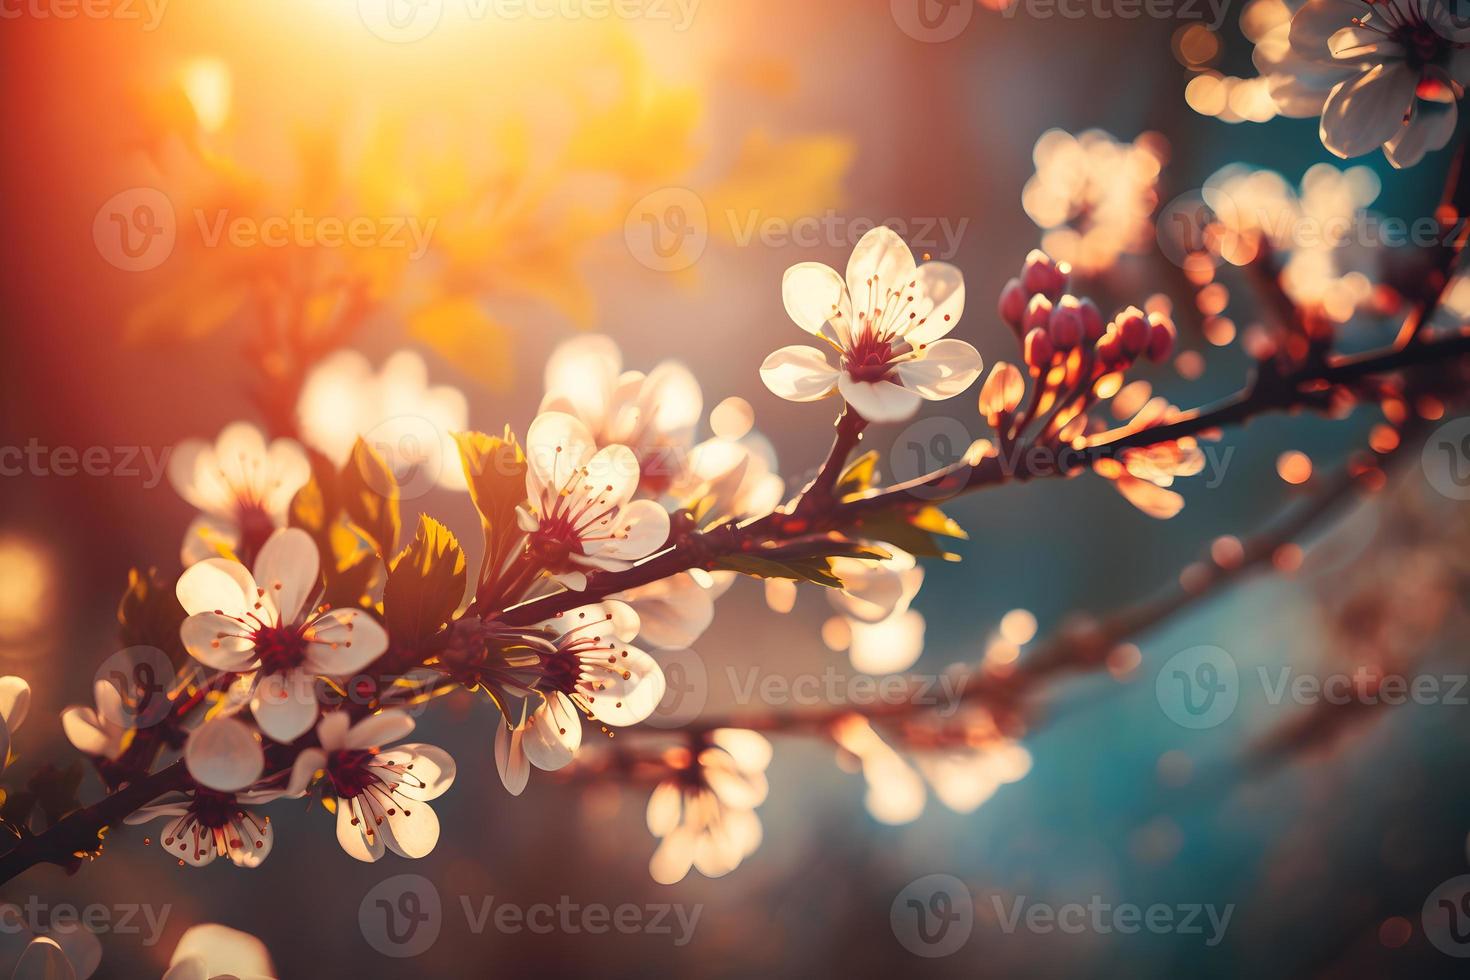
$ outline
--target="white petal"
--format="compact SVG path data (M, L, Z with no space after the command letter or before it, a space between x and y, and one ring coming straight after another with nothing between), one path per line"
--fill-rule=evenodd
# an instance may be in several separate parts
M631 503L615 515L615 522L603 534L611 534L611 539L603 541L587 541L588 554L596 557L632 561L646 557L661 548L667 541L670 528L670 519L666 510L657 501L642 499Z
M17 676L7 675L0 678L0 715L9 731L13 733L21 727L27 716L31 697L31 689L25 680Z
M309 641L306 653L307 662L314 671L337 678L346 678L361 671L381 656L388 646L390 637L373 616L363 609L332 609L308 623L304 632Z
M915 610L909 610L877 623L851 622L852 637L849 655L854 668L869 674L887 674L906 670L915 663L923 650L925 623L923 616Z
M355 748L360 746L348 745L348 737L352 727L351 717L345 709L325 713L317 727L317 737L322 748L329 751L345 748Z
M410 777L398 785L398 792L407 798L419 801L428 801L438 798L452 786L457 772L455 762L448 752L439 747L423 743L408 743L382 753L380 757L390 763L411 766Z
M1404 168L1416 165L1427 152L1443 148L1452 136L1457 121L1457 104L1453 102L1445 104L1416 99L1410 120L1384 147L1386 156L1395 168Z
M548 694L546 703L537 708L525 727L522 739L522 748L531 763L544 771L555 771L569 764L580 746L582 731L581 717L561 693Z
M659 649L679 649L693 644L711 624L714 614L714 600L709 590L699 585L691 575L683 573L625 593L620 596L632 606L640 622L638 634L647 644Z
M247 627L229 617L211 612L202 612L191 616L182 623L180 632L181 640L187 651L202 664L217 670L240 672L255 662L255 643L253 637L246 634Z
M228 855L232 863L237 867L250 868L258 867L270 853L274 844L273 824L246 811L251 820L243 822L242 832L238 846L232 842L228 843Z
M261 549L254 568L254 579L258 587L265 590L279 612L281 623L291 624L298 621L303 605L317 592L320 569L320 560L317 547L309 534L299 528L286 528L274 532Z
M198 958L208 964L208 976L213 977L223 974L232 974L243 977L252 976L275 976L277 971L264 944L253 935L218 924L207 923L194 926L186 930L175 949L170 964L177 964L185 959Z
M640 481L640 467L637 456L625 445L610 445L596 452L586 463L586 474L579 486L581 491L588 498L596 501L594 513L610 508L620 507L634 496Z
M345 747L361 749L378 749L401 740L413 731L416 723L411 716L400 710L388 710L366 718L354 725L344 738Z
M440 836L440 823L436 813L427 803L414 802L403 807L393 809L380 829L386 846L400 856L411 859L423 858L433 851Z
M983 367L981 356L971 344L955 339L944 339L930 344L921 351L918 358L900 363L897 368L898 375L904 386L914 390L927 400L941 400L963 393L979 376Z
M927 262L918 267L914 275L914 291L904 294L915 296L911 310L919 315L911 320L903 319L913 325L901 330L903 338L913 346L932 343L947 335L957 324L964 310L965 290L962 272L952 264L941 262Z
M83 754L110 757L113 746L111 739L102 728L101 720L98 715L92 708L80 706L69 706L61 713L61 720L64 733L75 749Z
M688 368L676 362L665 361L656 366L642 383L638 395L639 409L647 423L656 433L667 434L690 432L699 423L703 408L702 391L696 378Z
M831 321L839 337L845 336L852 319L852 310L844 280L834 269L821 263L807 262L791 266L783 276L782 290L785 309L794 322L805 331L815 335L821 335L824 325Z
M646 653L636 648L628 647L617 652L616 674L609 679L607 672L599 671L588 695L593 716L607 725L624 726L640 723L650 716L663 698L666 686L664 675L656 661Z
M529 777L529 765L521 744L523 732L520 728L512 730L502 723L498 728L495 746L495 755L498 772L506 789L513 795L518 796L523 792Z
M856 246L848 262L846 273L848 291L857 319L855 324L862 324L864 315L871 316L874 310L885 305L885 290L907 285L913 278L916 266L911 250L893 230L886 226L878 226L866 233Z
M846 372L842 372L839 379L839 390L850 406L869 422L878 423L903 421L913 416L917 411L922 398L917 392L888 381L868 382L855 381Z
M580 469L596 453L596 444L592 434L585 424L573 416L560 412L547 412L538 416L528 429L525 448L527 460L527 495L545 514L544 503L555 498L564 486L572 482Z
M286 797L296 797L304 794L316 772L324 768L326 763L326 753L316 748L309 748L302 751L295 760L285 790Z
M565 341L554 350L546 365L544 379L546 392L542 412L552 410L554 402L557 410L568 411L581 419L591 428L599 430L606 424L615 389L622 371L621 353L612 339L602 335L584 335Z
M211 789L227 792L243 789L258 779L264 767L264 757L260 743L249 727L235 718L221 717L207 722L191 734L186 745L184 757L188 771L195 781Z
M237 562L222 558L211 558L193 565L184 571L176 584L176 595L186 612L193 614L216 611L229 615L242 616L249 611L255 610L259 601L258 590L254 579L246 568Z
M1338 84L1331 92L1324 107L1319 129L1322 142L1327 149L1341 157L1348 158L1367 153L1393 138L1403 124L1405 115L1412 106L1418 75L1401 63L1377 65L1353 79Z
M682 793L676 782L664 781L657 785L650 797L646 812L646 820L649 831L655 836L662 837L672 832L678 825L682 808Z
M250 706L261 731L276 742L289 744L311 729L318 716L314 676L305 670L296 670L283 674L273 674L260 679Z
M227 554L235 554L240 544L240 531L234 521L202 513L194 519L186 530L181 550L181 562L186 568L210 558L222 557Z
M760 369L762 381L772 393L786 400L800 402L815 401L830 395L838 380L838 371L833 368L821 350L807 346L789 346L775 351L765 359Z
M369 863L379 860L385 852L384 835L374 826L370 837L368 831L371 825L371 818L361 816L353 799L338 798L337 803L336 829L338 842L347 854L357 860Z

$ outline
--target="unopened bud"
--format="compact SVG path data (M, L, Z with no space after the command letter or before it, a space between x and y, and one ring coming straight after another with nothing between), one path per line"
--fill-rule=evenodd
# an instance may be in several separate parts
M1146 353L1149 360L1155 363L1161 363L1167 360L1172 354L1177 336L1175 327L1169 319L1159 314L1150 314L1150 329Z
M1052 295L1057 279L1055 266L1051 258L1039 250L1033 250L1028 255L1024 264L1021 278L1024 287L1028 294Z
M1105 324L1102 315L1095 302L1088 298L1084 298L1080 303L1080 310L1084 331L1084 339L1091 344L1104 336Z
M981 390L979 398L979 407L981 412L987 419L994 420L1003 412L1014 412L1025 395L1025 383L1020 371L1012 364L1005 362L997 362Z
M1038 327L1029 331L1025 337L1024 350L1025 361L1031 368L1039 372L1045 370L1052 360L1053 352L1053 346L1047 331Z
M1014 277L1007 282L1000 295L998 309L1000 317L1014 330L1020 331L1027 304L1028 295L1019 279Z
M1079 305L1075 297L1063 296L1051 315L1049 325L1049 334L1055 348L1060 351L1070 351L1081 342L1083 335L1083 323Z
M1117 328L1124 352L1130 358L1135 358L1142 354L1149 344L1150 327L1142 312L1135 307L1129 307L1120 314L1117 321Z
M1125 358L1120 337L1115 331L1109 331L1096 343L1096 351L1099 362L1107 369L1111 370L1121 365Z
M1046 296L1036 295L1031 297L1026 309L1022 324L1022 333L1028 333L1034 329L1048 329L1053 307L1052 303Z

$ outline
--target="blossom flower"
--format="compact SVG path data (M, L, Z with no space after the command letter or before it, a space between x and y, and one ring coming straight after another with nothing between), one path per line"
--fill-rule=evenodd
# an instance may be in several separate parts
M1122 142L1102 130L1092 129L1075 136L1057 128L1042 134L1032 151L1036 170L1023 189L1022 204L1029 217L1044 231L1042 248L1053 257L1089 274L1111 269L1123 255L1144 253L1154 240L1151 216L1158 202L1157 187L1165 157L1164 142L1157 134L1145 134L1132 142Z
M357 608L312 611L311 597L317 592L320 560L316 545L306 532L293 528L276 531L261 549L252 573L238 562L214 557L192 566L180 577L175 591L188 616L180 632L187 651L205 666L232 673L253 673L251 709L263 733L279 742L290 742L310 729L318 713L314 684L317 675L343 679L365 668L387 649L388 635L369 613Z
M1465 50L1470 41L1470 28L1450 13L1442 0L1309 0L1292 18L1289 36L1290 50L1271 66L1271 93L1287 116L1321 116L1320 135L1324 147L1342 158L1364 155L1381 145L1392 166L1403 168L1417 164L1426 152L1444 147L1455 129L1458 101L1470 76L1470 61Z
M13 733L21 727L27 715L31 693L29 685L24 679L11 675L0 677L0 771L8 764Z
M357 351L341 350L323 359L307 377L296 406L303 440L341 467L348 459L359 436L380 453L402 487L422 491L434 485L461 491L467 486L452 433L468 428L468 403L464 394L453 386L428 384L428 368L422 356L413 350L399 350L388 357L376 374L367 358Z
M1099 460L1094 467L1095 472L1110 481L1127 500L1144 513L1159 519L1172 518L1183 508L1184 500L1178 493L1170 489L1175 478L1196 475L1204 469L1205 457L1194 437L1185 438L1145 447L1127 449L1116 458ZM1114 436L1168 423L1180 415L1180 410L1162 398L1152 398L1126 426L1112 432Z
M226 977L236 977L240 980L269 980L276 975L276 970L266 946L253 935L218 924L206 923L190 927L183 933L171 957L168 970L162 980L215 980Z
M376 862L389 850L405 858L421 858L432 852L441 832L437 815L428 804L449 789L457 775L454 761L445 750L419 742L384 748L410 734L416 723L403 711L389 710L353 723L346 711L334 711L324 716L316 728L320 747L307 748L296 758L288 785L291 795L304 791L317 772L323 773L325 785L335 798L338 840L347 854L363 862Z
M203 513L193 521L186 532L181 559L186 566L221 553L252 557L277 528L284 526L292 497L310 479L310 465L301 445L290 439L277 439L267 445L261 430L248 423L238 422L225 427L212 445L196 438L184 441L171 454L168 465L168 478L180 496Z
M833 726L832 735L837 744L859 762L867 787L865 805L873 819L891 826L913 822L922 814L927 800L926 783L945 806L957 813L971 813L992 796L1000 786L1024 778L1032 763L1028 750L1001 734L987 712L977 711L945 728L907 730L904 752L897 751L874 728L868 719L856 714L846 716Z
M262 789L237 793L216 791L201 786L186 794L172 794L136 811L124 819L127 824L141 824L162 818L171 818L161 833L160 844L164 852L179 859L180 863L200 867L210 864L218 857L226 857L237 867L254 868L262 863L273 847L273 830L269 818L257 815L251 807L270 802L287 795L283 789Z
M718 877L730 872L759 847L763 829L754 809L765 801L769 786L764 773L773 755L769 741L756 732L739 729L718 729L708 734L708 745L653 790L645 815L650 832L662 840L650 861L650 875L660 884L673 884L683 879L692 867L708 877Z
M529 774L529 765L551 772L570 764L582 742L581 715L618 728L647 720L664 696L666 680L656 661L642 650L628 645L639 633L638 615L625 603L612 601L575 608L543 622L531 630L548 638L555 649L541 657L535 689L541 700L533 711L524 706L519 719L499 729L495 748L497 767L507 789L515 796L524 790Z
M922 653L926 623L922 615L909 607L923 583L924 572L912 555L885 544L893 557L882 560L836 558L831 560L832 571L843 583L843 588L825 590L830 604L841 614L840 625L824 630L824 638L835 634L845 641L853 668L871 674L887 674L909 669Z
M84 754L115 760L123 753L131 739L131 730L122 720L127 716L121 692L110 682L99 680L94 685L95 707L71 705L65 708L61 716L63 732L74 747Z
M632 499L639 485L638 458L624 445L609 445L599 450L590 429L576 417L557 411L539 415L528 430L526 444L528 505L518 509L519 526L530 535L530 552L565 587L580 591L586 587L586 569L621 570L662 547L669 536L669 515L657 501Z
M688 369L675 361L663 361L647 374L622 369L622 354L613 339L600 335L585 335L564 342L552 353L545 370L545 394L538 412L561 412L575 417L585 425L599 447L622 445L631 449L639 462L639 490L654 497L662 494L681 476L704 405L699 383Z
M814 401L838 392L861 416L871 422L901 421L914 415L922 399L943 400L961 393L979 376L983 362L974 347L963 341L945 338L958 322L964 307L964 279L956 267L939 261L917 265L907 245L889 228L879 226L863 236L849 259L845 281L834 269L816 262L802 263L788 269L783 280L783 298L787 312L798 326L829 344L839 356L839 365L835 369L821 350L806 346L786 346L767 357L761 368L762 380L774 394L791 401Z

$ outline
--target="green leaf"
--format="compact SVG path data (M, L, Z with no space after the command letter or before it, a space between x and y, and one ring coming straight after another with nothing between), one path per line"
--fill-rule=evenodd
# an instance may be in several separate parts
M349 521L375 548L379 556L386 560L396 552L400 528L399 490L397 480L381 455L359 438L354 445L351 456L341 474L339 485L341 503Z
M514 435L507 426L502 437L494 437L478 432L455 433L472 500L480 516L485 535L486 550L479 578L479 592L485 592L497 581L512 557L518 553L524 535L517 522L516 510L526 499L526 458Z
M865 538L889 543L916 556L939 558L957 562L958 557L944 548L936 538L936 534L960 538L966 537L965 532L953 521L936 508L928 507L916 514L885 513L863 519L854 530Z
M181 642L180 628L187 615L177 598L173 584L153 569L144 570L130 569L128 587L118 605L119 640L123 647L148 646L163 650L177 669L190 660Z
M854 460L842 474L834 490L834 494L840 499L849 495L866 491L873 486L876 478L876 467L879 456L877 450L870 450Z
M339 478L335 467L323 454L308 449L312 477L293 497L289 510L289 525L307 531L318 545L319 552L324 556L332 554L331 530L340 515Z
M463 598L467 579L465 554L452 534L442 523L421 515L414 539L392 564L384 591L384 617L394 641L412 649L418 649L448 623Z

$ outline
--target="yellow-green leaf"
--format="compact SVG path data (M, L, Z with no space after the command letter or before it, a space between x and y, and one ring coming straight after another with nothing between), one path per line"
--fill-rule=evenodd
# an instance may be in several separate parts
M394 560L388 575L383 597L384 617L394 642L417 650L447 624L463 598L467 579L465 554L452 533L441 523L421 514L413 542Z

